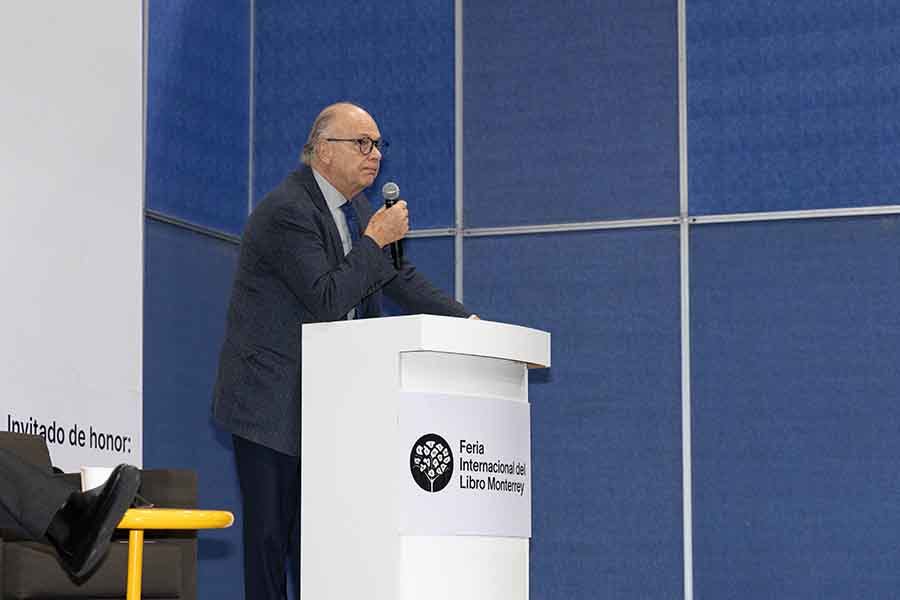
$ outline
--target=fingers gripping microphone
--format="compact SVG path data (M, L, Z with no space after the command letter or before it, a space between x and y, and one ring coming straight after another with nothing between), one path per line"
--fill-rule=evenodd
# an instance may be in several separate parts
M393 182L387 182L382 189L382 194L385 201L385 206L388 208L392 207L399 198L400 191L398 185ZM402 241L398 240L390 243L390 250L393 263L396 269L400 271L403 255Z

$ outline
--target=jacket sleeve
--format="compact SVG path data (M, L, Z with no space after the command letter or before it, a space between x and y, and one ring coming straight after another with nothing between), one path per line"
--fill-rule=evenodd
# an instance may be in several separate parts
M384 292L393 300L412 313L417 314L421 313L448 316L467 317L472 314L464 305L451 298L431 284L424 276L417 272L415 268L411 263L404 259L400 272L384 288Z
M417 272L415 266L404 258L399 272L394 269L389 257L382 251L387 268L396 276L385 283L383 289L385 294L412 314L430 314L446 316L467 317L473 314L465 306L451 298L435 287L421 274ZM360 210L363 230L365 230L372 215L371 207L367 199L357 205ZM373 244L376 249L378 244Z
M341 319L366 296L377 290L397 275L376 243L364 235L334 268L329 260L326 235L322 223L318 222L312 211L305 211L293 206L281 207L270 223L266 235L268 250L273 262L273 267L293 293L317 320L328 321Z

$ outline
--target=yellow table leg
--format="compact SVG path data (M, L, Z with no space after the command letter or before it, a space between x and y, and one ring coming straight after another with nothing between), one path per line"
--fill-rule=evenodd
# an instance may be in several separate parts
M170 529L206 529L231 527L234 520L233 514L226 511L150 508L145 509L128 509L118 525L118 529L129 530L127 600L141 600L143 542L145 530Z
M129 535L128 566L127 591L126 600L141 600L142 567L142 557L144 534L144 530L130 530Z

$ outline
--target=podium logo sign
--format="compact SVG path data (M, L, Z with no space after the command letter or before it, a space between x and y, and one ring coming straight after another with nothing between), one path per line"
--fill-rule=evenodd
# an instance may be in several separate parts
M531 535L530 407L524 402L502 398L401 391L395 466L400 500L399 527L400 535L472 535L527 538Z
M414 444L410 454L410 468L413 478L420 488L427 492L439 492L445 488L452 478L454 467L454 459L450 446L444 438L434 433L429 433L419 438Z

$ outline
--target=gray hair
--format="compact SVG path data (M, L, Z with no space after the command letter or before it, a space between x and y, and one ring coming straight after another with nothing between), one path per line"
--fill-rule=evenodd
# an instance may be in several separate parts
M355 107L364 110L361 106L348 102L338 102L324 108L315 119L307 140L303 147L301 155L301 162L306 165L310 165L315 154L317 145L320 139L332 123L335 118L338 108L349 106Z

